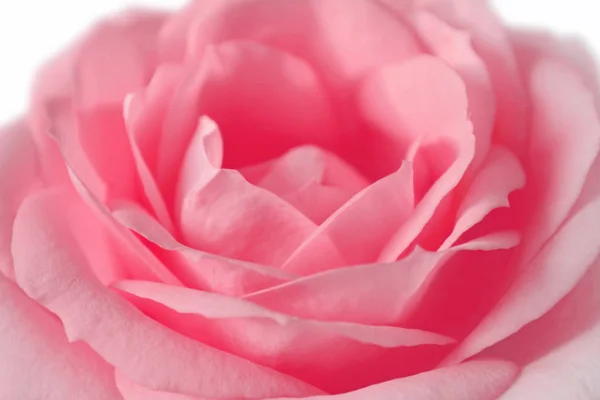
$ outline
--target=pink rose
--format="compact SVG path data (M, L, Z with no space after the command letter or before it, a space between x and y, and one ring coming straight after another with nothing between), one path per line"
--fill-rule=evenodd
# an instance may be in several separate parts
M545 34L507 30L482 0L197 0L176 14L130 13L102 23L40 71L28 116L3 130L0 141L0 399L49 400L333 399L346 400L475 400L600 399L600 99L594 64L579 43L562 41Z

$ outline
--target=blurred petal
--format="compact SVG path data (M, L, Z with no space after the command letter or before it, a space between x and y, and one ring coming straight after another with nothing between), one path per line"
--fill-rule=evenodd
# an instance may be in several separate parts
M208 44L243 38L258 41L304 58L325 74L330 81L341 83L356 79L376 66L409 57L419 52L419 45L411 31L376 1L366 0L356 0L350 8L344 0L305 0L290 2L266 0L220 1L196 1L170 21L162 31L162 50L178 61L186 55L192 58L203 53ZM352 40L360 36L360 41ZM189 11L194 13L190 19Z
M99 24L71 49L42 70L34 90L31 118L36 145L41 149L43 170L52 181L66 176L53 142L46 136L48 131L58 140L64 156L69 159L72 167L76 169L95 195L104 200L109 197L131 197L136 195L137 189L135 169L122 118L122 104L126 94L146 84L155 64L153 52L155 36L164 18L162 14L132 13Z
M115 386L112 368L98 357L89 347L82 343L68 343L61 324L21 291L17 286L0 275L0 360L0 398L11 399L80 400L123 400Z
M13 264L10 250L13 226L13 222L20 204L30 191L35 181L38 170L36 150L29 131L24 121L19 121L0 130L0 274L12 279L14 278Z
M15 224L13 251L17 281L27 294L41 303L60 318L70 341L80 340L86 342L103 358L138 383L153 389L216 398L294 396L318 394L317 390L290 377L230 355L184 337L145 317L123 299L113 293L94 278L86 268L87 263L54 207L60 207L60 197L49 195L40 195L25 202L20 209Z

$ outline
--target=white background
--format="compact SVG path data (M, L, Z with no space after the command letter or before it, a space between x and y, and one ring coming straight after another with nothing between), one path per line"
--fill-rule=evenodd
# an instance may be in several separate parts
M0 0L0 124L10 120L24 110L27 104L30 82L38 66L52 54L64 47L88 26L100 17L124 8L135 6L145 6L165 8L175 8L184 4L187 0ZM522 26L546 27L557 32L582 36L593 46L596 52L600 55L600 21L595 3L599 0L494 0L497 10L510 23Z

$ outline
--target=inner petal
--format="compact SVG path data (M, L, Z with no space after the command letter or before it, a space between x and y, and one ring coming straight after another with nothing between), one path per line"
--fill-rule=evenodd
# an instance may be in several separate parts
M335 155L315 146L302 146L293 149L278 159L254 166L244 168L240 170L243 176L252 183L273 193L292 205L315 223L320 224L358 192L368 186L369 182L353 168Z
M248 182L238 171L220 168L223 152L219 129L210 119L203 118L183 160L177 191L177 215L180 228L185 241L194 248L229 257L274 266L280 266L303 241L313 233L317 226L294 207L271 192ZM320 241L320 250L329 253L336 253L334 248L325 238Z

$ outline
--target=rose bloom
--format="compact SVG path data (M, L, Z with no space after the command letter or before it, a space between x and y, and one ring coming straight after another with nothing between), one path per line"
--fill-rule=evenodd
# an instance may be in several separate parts
M163 400L316 398L326 400L592 400L600 397L600 99L593 61L581 44L542 33L508 30L482 0L200 0L175 13L130 12L102 22L41 70L35 84L29 113L0 133L0 400Z

